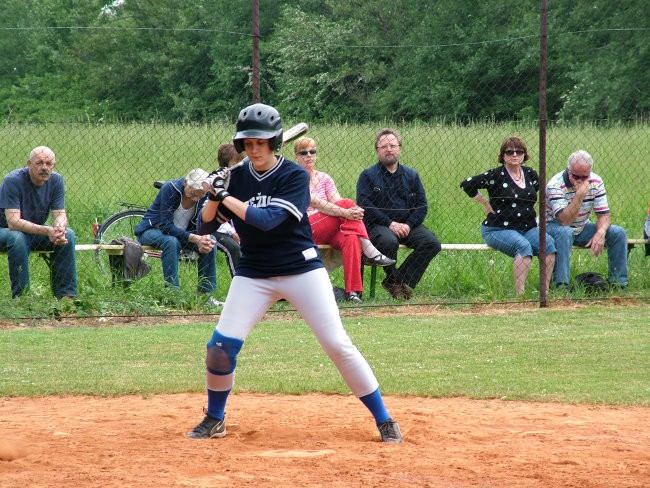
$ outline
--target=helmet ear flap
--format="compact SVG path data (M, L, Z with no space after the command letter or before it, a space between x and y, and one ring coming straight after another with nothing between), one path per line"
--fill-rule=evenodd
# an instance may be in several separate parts
M244 152L244 147L243 140L241 139L233 139L233 144L237 152L240 153Z

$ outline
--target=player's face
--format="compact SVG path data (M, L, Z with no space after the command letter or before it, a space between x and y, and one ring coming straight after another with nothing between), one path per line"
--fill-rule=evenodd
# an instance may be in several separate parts
M317 159L317 150L315 145L311 144L305 147L301 150L297 152L296 157L298 164L304 168L309 172L312 172Z
M49 180L56 165L55 157L53 153L44 153L46 152L35 155L32 159L27 162L29 174L32 181L35 185L40 186L44 184L48 180Z
M244 148L246 153L256 170L263 171L271 168L276 163L276 158L272 150L269 145L269 140L265 139L244 139Z

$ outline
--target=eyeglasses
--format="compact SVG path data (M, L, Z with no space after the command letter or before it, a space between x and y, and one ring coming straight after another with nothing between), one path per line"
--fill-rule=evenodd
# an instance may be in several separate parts
M523 155L527 152L524 150L520 150L505 150L504 153L505 154L509 156L518 155Z
M584 175L576 175L575 173L571 172L571 175L573 179L578 180L586 180L590 178L590 175L582 176Z
M387 145L378 146L377 149L380 150L393 149L393 150L398 148L401 146L394 144L385 144Z
M311 149L309 150L299 151L298 154L299 155L301 156L314 155L318 152L317 151L316 149Z

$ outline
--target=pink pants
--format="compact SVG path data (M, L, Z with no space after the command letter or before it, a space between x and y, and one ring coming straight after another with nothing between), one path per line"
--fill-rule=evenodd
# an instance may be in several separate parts
M309 217L315 244L327 244L342 252L345 289L346 293L364 291L361 277L361 246L359 238L369 238L363 221L355 221L340 217L329 216L317 211ZM356 206L355 202L350 199L341 199L333 204L343 208L350 208Z

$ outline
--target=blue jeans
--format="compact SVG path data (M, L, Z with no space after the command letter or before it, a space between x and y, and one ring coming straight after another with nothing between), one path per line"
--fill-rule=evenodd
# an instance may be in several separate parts
M137 237L139 242L143 245L151 246L162 250L161 261L162 259L163 274L165 281L171 286L176 288L180 287L180 281L178 275L178 269L180 253L183 248L182 244L177 238L164 233L160 230L156 228L150 228ZM198 253L198 291L204 293L210 293L216 290L216 246L208 253ZM191 242L184 248L198 252L198 247Z
M571 227L561 225L555 221L547 222L547 231L553 236L558 250L556 258L554 273L554 283L557 285L569 283L570 273L570 257L573 245L584 247L594 235L596 231L596 223L588 222L580 233L575 235ZM609 272L608 277L610 282L626 286L628 284L627 239L625 230L621 226L611 225L606 232L605 239L609 264Z
M487 245L502 252L507 255L514 258L517 254L523 257L530 257L539 255L539 228L535 227L525 231L513 229L507 229L500 227L494 227L482 225L481 230L482 237ZM546 254L551 254L556 253L556 246L553 238L547 232L546 237Z
M0 250L7 252L12 297L16 297L29 290L30 281L29 270L29 255L31 250L38 251L45 250L53 252L49 262L51 277L51 285L55 297L60 298L67 296L77 296L77 290L76 254L75 254L76 236L72 229L66 228L67 244L63 246L55 245L49 240L48 236L27 234L20 231L14 231L7 228L0 228Z

